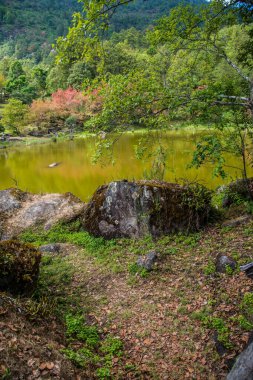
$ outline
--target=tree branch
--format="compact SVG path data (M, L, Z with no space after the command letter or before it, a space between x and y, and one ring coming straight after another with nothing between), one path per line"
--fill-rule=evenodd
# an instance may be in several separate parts
M215 42L214 41L213 45L218 52L220 56L224 58L227 63L245 80L249 83L252 84L252 82L249 76L245 75L239 67L233 62L232 61L223 50L222 52L221 49L217 46Z

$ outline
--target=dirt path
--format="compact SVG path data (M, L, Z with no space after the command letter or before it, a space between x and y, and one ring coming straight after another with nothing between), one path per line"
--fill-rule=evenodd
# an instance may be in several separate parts
M234 358L243 348L247 342L249 333L240 318L248 313L250 330L253 330L253 301L247 305L248 311L242 307L243 295L253 291L253 282L238 270L234 273L216 274L214 266L215 258L219 252L234 257L239 265L253 261L253 224L250 220L247 224L232 228L212 227L198 234L188 236L178 235L164 238L154 243L148 239L141 241L118 241L117 245L97 251L95 246L92 251L68 244L63 244L60 252L45 258L41 271L40 291L46 291L51 299L57 298L71 312L82 311L90 325L98 326L102 340L109 335L120 338L123 344L123 357L113 357L111 372L113 380L137 379L154 380L182 380L186 379L207 380L220 380L225 379ZM38 320L28 319L20 308L19 300L11 300L11 304L7 307L6 298L0 295L0 374L14 379L61 379L88 380L97 379L94 368L77 368L64 356L62 349L68 347L64 326L53 316L43 316ZM139 254L145 254L154 248L159 254L159 259L153 271L149 273L135 271L134 264ZM29 305L29 314L34 313L37 319L38 310L32 308L37 303ZM43 306L43 298L40 299L41 312L47 312L48 305Z
M231 336L234 346L221 357L217 354L214 339L214 330L204 326L202 322L195 318L195 315L207 312L213 317L229 318L237 314L242 292L252 290L252 281L239 273L230 276L226 274L217 275L205 275L205 269L218 252L240 255L240 260L252 260L253 256L252 234L245 234L246 226L240 228L224 230L211 229L205 233L197 244L188 245L183 243L170 242L170 249L174 247L178 250L176 254L162 255L155 270L145 278L138 276L129 276L129 273L109 274L107 269L97 266L96 262L88 257L83 253L78 252L72 257L76 270L74 283L83 285L85 290L94 301L90 313L90 317L94 318L105 332L111 332L121 338L124 343L125 350L124 365L134 365L137 371L123 372L123 364L115 362L114 367L115 378L137 378L136 373L140 371L142 378L153 379L225 379L228 370L226 364L228 359L241 349L247 336L236 326L231 326Z

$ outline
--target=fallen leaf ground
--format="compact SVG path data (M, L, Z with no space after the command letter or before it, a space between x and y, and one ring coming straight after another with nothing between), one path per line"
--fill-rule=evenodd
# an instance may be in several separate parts
M242 303L244 294L253 290L253 281L237 270L233 273L217 274L214 270L214 262L218 253L223 253L234 257L239 265L253 261L253 220L233 228L215 225L198 234L187 236L179 235L164 238L155 242L147 239L138 242L123 240L118 241L112 249L98 255L76 246L64 244L59 255L45 260L42 271L42 285L61 302L60 308L83 313L89 324L97 326L102 337L110 334L121 339L123 343L123 356L113 358L111 365L111 379L158 379L167 380L189 379L204 380L225 379L234 359L247 343L250 329L246 329L239 322L239 316L243 314ZM64 355L61 351L67 344L64 327L56 312L41 314L25 309L27 300L14 300L2 294L0 300L0 369L3 379L89 379L96 378L95 370L75 367ZM159 259L153 271L149 273L136 271L134 264L139 254L145 254L154 248L159 254ZM214 322L218 320L225 324L219 331Z

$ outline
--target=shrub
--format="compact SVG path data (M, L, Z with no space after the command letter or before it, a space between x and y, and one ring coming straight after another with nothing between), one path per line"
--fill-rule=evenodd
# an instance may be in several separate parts
M39 271L39 266L41 258L41 253L36 250L32 245L22 243L12 240L0 242L0 290L7 291L17 294L31 293L34 289L37 282Z

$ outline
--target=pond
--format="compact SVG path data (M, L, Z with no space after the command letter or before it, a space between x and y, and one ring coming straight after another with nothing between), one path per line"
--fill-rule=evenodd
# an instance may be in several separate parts
M9 149L0 150L0 190L16 185L21 189L37 193L42 192L71 192L85 201L89 199L98 186L114 180L126 179L133 180L144 178L144 172L150 169L153 159L139 160L135 157L135 147L143 134L135 132L123 135L117 142L115 146L115 157L116 161L114 165L93 164L91 159L95 149L96 137L80 138L70 141L51 142L46 144L13 147ZM187 166L191 160L195 143L199 137L197 133L176 131L163 134L162 141L168 150L167 165L165 180L173 182L183 178L190 180L196 180L213 189L220 185L240 176L240 170L230 169L228 178L224 181L212 176L212 166L206 166L199 169L188 169ZM230 157L228 162L232 166L240 166L240 158ZM54 162L60 162L59 166L52 168L47 167Z

